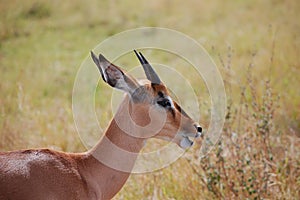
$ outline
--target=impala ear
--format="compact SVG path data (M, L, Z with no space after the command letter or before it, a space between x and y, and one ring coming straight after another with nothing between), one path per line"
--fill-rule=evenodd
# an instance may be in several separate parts
M145 73L148 80L151 81L152 84L161 84L161 81L159 77L147 60L145 58L141 52L137 53L135 49L134 51L136 55L143 67Z
M134 92L139 86L137 82L134 78L130 77L124 73L122 69L109 62L102 54L99 54L98 59L95 54L91 51L91 56L94 62L97 66L101 74L103 80L111 86L115 88L120 89L131 94L135 93Z

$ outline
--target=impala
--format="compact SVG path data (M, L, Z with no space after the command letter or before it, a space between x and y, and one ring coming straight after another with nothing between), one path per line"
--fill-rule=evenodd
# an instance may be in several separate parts
M26 200L41 199L60 199L64 200L71 199L111 199L122 187L128 178L133 167L138 154L143 147L147 139L152 138L158 138L174 142L184 149L192 146L193 142L190 138L196 138L201 136L202 128L190 118L176 102L172 100L165 85L161 81L157 74L141 53L134 51L142 65L146 75L147 81L140 82L127 74L120 68L111 63L101 54L97 58L92 51L91 56L98 68L104 81L110 86L124 91L126 94L117 111L100 141L91 149L83 153L68 153L46 149L31 149L7 152L0 153L0 199ZM112 166L105 164L112 163Z

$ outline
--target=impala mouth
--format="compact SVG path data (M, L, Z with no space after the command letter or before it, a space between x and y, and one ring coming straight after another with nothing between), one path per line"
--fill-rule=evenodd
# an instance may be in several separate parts
M190 140L188 136L181 136L183 137L180 142L180 147L184 149L186 149L192 146L194 142L191 140Z
M186 149L192 146L194 142L192 141L196 138L202 137L202 127L195 125L196 130L197 128L197 132L196 134L192 133L182 133L180 134L182 138L180 141L180 146L181 148ZM189 138L194 138L192 139Z

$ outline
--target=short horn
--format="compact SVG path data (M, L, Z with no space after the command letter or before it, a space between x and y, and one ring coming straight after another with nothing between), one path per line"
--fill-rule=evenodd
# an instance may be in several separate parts
M151 83L156 84L160 84L161 82L160 78L158 76L152 67L145 58L141 52L137 53L135 49L134 51L136 55L143 67L145 73L147 77L147 79L151 81Z

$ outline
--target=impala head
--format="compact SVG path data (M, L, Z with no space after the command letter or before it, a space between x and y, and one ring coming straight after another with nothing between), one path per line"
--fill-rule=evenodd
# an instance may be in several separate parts
M160 130L155 130L147 128L142 131L144 135L139 135L140 137L149 138L153 137L174 142L183 148L187 148L193 145L191 138L196 138L202 136L202 128L188 116L188 115L170 96L168 90L154 70L142 54L134 51L142 65L146 75L147 79L146 81L140 82L126 73L120 68L111 63L101 54L97 58L93 52L91 52L92 58L100 71L103 80L111 86L124 91L128 94L126 99L129 104L127 105L131 118L137 126L146 126L150 123L158 126ZM128 117L123 117L121 121L127 121ZM148 132L154 132L152 133L146 133Z

